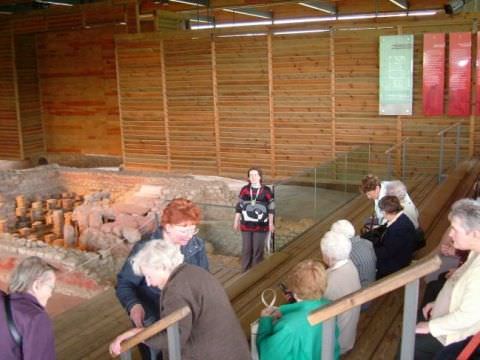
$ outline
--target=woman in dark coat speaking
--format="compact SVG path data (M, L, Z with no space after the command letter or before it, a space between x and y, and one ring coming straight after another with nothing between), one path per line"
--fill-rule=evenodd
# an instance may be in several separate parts
M379 206L382 211L387 222L387 227L380 242L375 247L375 251L377 258L377 279L381 278L397 271L409 265L412 259L415 245L416 234L414 225L408 217L403 213L403 209L397 196L385 196L379 201Z

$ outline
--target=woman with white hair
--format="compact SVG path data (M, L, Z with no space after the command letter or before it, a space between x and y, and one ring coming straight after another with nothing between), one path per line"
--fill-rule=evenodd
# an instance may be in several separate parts
M54 268L38 257L29 257L21 261L10 276L9 289L8 295L1 291L0 320L0 359L5 360L55 360L55 347L53 329L50 318L45 310L46 305L53 292L56 280Z
M192 312L179 323L182 358L203 360L208 359L221 359L244 360L249 358L249 350L247 342L240 325L222 285L209 273L200 267L184 263L179 247L169 242L161 240L152 240L145 245L131 260L134 273L145 277L148 286L153 286L162 290L160 305L162 316L166 316L184 306L188 306ZM134 328L116 337L110 346L110 353L117 356L120 352L120 345L122 341L131 337L140 332L144 328ZM167 350L167 335L165 330L144 342L153 349Z
M453 204L449 215L450 225L449 234L456 249L470 251L468 258L462 266L457 269L448 279L434 302L428 303L423 309L423 315L426 321L422 321L417 324L416 331L417 335L415 341L415 359L426 359L441 358L440 354L446 347L463 341L480 331L480 313L479 309L480 287L480 201L468 199L462 199Z
M357 269L353 263L349 258L352 247L351 241L344 235L332 231L328 231L324 236L321 241L320 245L323 258L328 267L327 272L327 288L325 294L326 298L333 301L360 289L361 287L359 276ZM340 341L340 352L343 354L352 349L354 345L356 336L356 332L360 311L360 307L355 307L348 311L341 314L338 318L338 324L340 332L339 343Z
M407 189L404 183L398 180L391 181L385 182L386 188L385 195L395 196L398 198L403 209L404 214L408 217L413 224L416 230L419 228L419 214L418 210L409 196L407 192Z
M350 258L358 271L361 285L362 288L367 286L371 283L375 281L376 275L376 257L374 248L372 242L355 235L355 230L352 224L347 219L342 219L333 223L330 230L336 233L346 236L352 242L352 249L350 254Z

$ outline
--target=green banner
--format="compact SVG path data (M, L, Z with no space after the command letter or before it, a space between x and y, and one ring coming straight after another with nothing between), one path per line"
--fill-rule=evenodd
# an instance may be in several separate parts
M414 39L413 35L396 35L394 36L380 36L380 74L379 111L380 115L412 115L412 100L413 78L413 45Z

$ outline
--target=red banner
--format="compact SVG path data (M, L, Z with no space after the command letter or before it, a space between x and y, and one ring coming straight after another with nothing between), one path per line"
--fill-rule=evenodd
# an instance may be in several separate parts
M478 33L477 34L477 48L476 69L476 78L477 76L476 83L476 115L480 115L480 68L479 70L480 62L480 32Z
M471 95L471 32L462 32L460 33L451 33L449 36L449 87L448 110L448 115L457 116L465 116L470 114L471 107L470 103Z
M445 71L445 33L424 33L423 56L423 111L424 115L432 116L435 115L442 115L444 111L444 93Z

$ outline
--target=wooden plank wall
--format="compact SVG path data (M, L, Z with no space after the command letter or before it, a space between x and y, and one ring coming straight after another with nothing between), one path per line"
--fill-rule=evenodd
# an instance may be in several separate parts
M18 119L17 96L15 73L15 67L14 50L13 35L9 27L0 25L0 137L1 141L0 152L0 158L5 159L18 160L22 159L22 150Z
M333 102L331 85L330 40L328 34L284 36L274 36L272 40L273 56L273 86L275 134L275 171L278 176L283 176L298 172L315 164L319 164L331 159L335 152L332 142L334 134L332 110Z
M244 176L246 164L255 164L264 168L267 173L271 174L274 170L271 166L271 134L269 110L268 37L245 37L233 40L229 38L219 38L214 41L216 51L212 54L216 62L216 72L218 100L218 121L220 161L220 174L226 176L234 174Z
M17 78L19 114L20 119L23 144L24 157L29 158L44 153L45 149L44 136L41 113L40 96L38 83L35 38L35 35L21 35L15 37L15 51Z
M46 136L46 144L48 152L62 152L116 155L120 154L120 128L118 118L118 111L116 77L113 35L115 30L111 28L95 28L68 32L56 32L41 34L37 36L38 65L42 98L43 118Z
M121 143L113 36L117 33L136 32L138 28L136 1L124 1L117 4L107 2L86 4L80 7L68 8L58 7L17 16L0 24L1 59L0 134L3 140L0 149L0 159L22 159L37 155L45 151L82 153L86 154L121 155ZM42 127L46 127L48 138L44 137ZM12 35L15 39L14 46L10 46Z
M155 130L146 128L140 133L129 133L123 140L127 167L146 167L159 161L170 163L172 171L216 174L227 176L243 177L246 168L254 164L262 166L270 176L281 178L327 161L358 146L372 144L374 166L385 167L387 162L385 150L409 137L406 172L436 173L439 159L439 142L438 131L462 119L448 116L423 117L421 97L423 32L443 31L448 19L419 22L405 22L382 27L363 25L353 29L337 28L323 33L274 36L224 37L198 33L199 37L164 40L164 51L159 47L163 37L153 34L138 34L130 37L137 51L148 53L155 52L165 63L165 73L156 71L144 86L132 81L131 69L119 62L119 76L126 81L120 84L120 102L130 101L127 94L134 92L140 95L136 101L135 108L141 114L153 102L161 103L161 124L162 131L155 134L162 139L160 147L149 146L143 137ZM394 35L403 33L415 34L414 95L414 115L410 117L382 116L378 115L378 40L380 35ZM472 133L475 154L479 149L479 126L473 117L466 119L461 135L463 156L468 154L469 137ZM472 31L473 20L462 19L448 25L449 31ZM446 139L446 166L453 161L455 132L448 132ZM118 36L117 51L128 53L129 36ZM392 162L398 175L400 169L400 147L392 153ZM144 155L134 152L126 145L132 142L142 143ZM134 111L122 119L124 126L138 120ZM140 68L151 60L138 58L135 67ZM151 97L148 90L153 85L160 98ZM352 162L351 167L365 165Z
M166 128L166 115L164 111L164 97L162 84L164 80L163 61L162 49L162 41L152 41L148 44L143 42L139 44L137 40L126 40L117 43L116 52L116 58L117 66L123 70L118 73L118 81L122 126L123 150L124 161L129 163L131 167L142 167L163 170L169 170L169 149Z
M202 39L176 40L165 40L164 45L165 77L166 81L166 93L168 97L168 117L170 146L171 166L172 171L214 174L218 172L215 141L215 130L213 108L212 67L211 44L208 38Z

